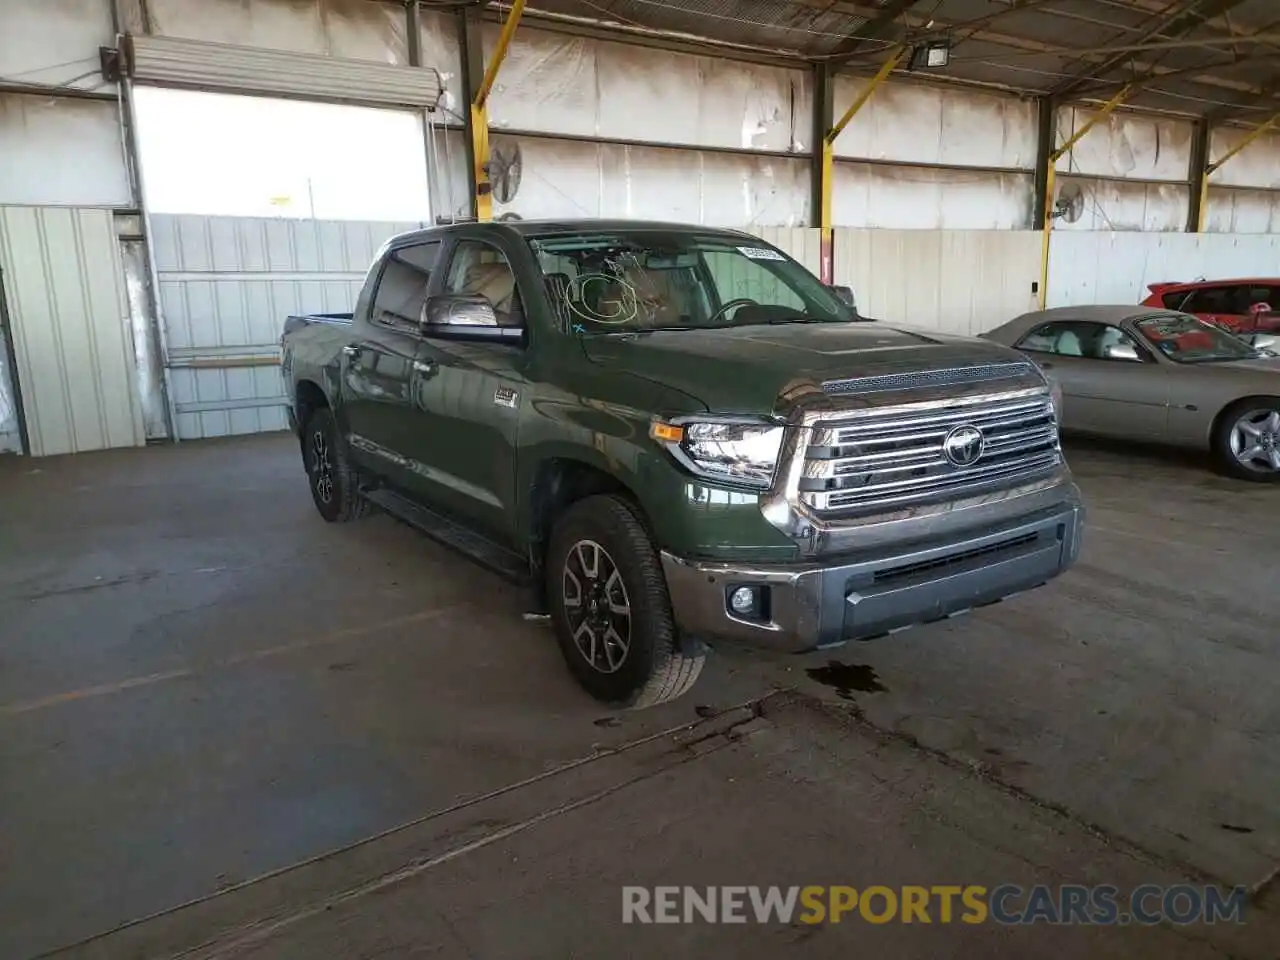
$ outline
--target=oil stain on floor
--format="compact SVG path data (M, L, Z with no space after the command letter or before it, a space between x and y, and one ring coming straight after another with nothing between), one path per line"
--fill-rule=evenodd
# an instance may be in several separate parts
M884 692L888 689L881 684L874 669L870 665L844 663L833 660L821 667L808 668L806 672L810 678L821 684L834 688L837 696L847 700L853 699L853 692Z

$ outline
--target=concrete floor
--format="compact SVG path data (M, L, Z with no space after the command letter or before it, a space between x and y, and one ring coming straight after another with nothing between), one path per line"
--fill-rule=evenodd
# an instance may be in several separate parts
M1280 863L1280 639L1269 618L1280 548L1271 530L1279 491L1222 480L1194 458L1073 446L1069 452L1092 511L1082 563L1050 587L963 619L802 661L721 651L689 698L653 711L610 716L573 685L545 626L524 621L517 593L387 517L334 527L315 517L291 438L267 436L43 461L0 460L0 957L129 956L361 957L702 956L731 949L745 957L848 955L854 942L890 956L1280 957L1280 895L1264 883ZM999 926L639 927L620 924L622 884L1170 883L1179 879L1265 886L1245 927L1004 928ZM881 689L840 693L807 675L834 658Z

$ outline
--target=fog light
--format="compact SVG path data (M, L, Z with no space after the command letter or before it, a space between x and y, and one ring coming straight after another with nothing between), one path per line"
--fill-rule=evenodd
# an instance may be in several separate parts
M754 614L757 604L756 590L751 587L743 586L735 589L731 592L729 600L730 607L734 613L743 616Z

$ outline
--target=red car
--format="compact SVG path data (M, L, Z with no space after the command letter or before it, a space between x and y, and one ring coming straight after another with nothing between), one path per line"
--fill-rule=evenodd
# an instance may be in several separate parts
M1280 283L1280 279L1237 279L1183 283L1158 283L1149 285L1150 295L1143 301L1143 305L1166 308L1192 314L1207 322L1237 334L1280 333Z

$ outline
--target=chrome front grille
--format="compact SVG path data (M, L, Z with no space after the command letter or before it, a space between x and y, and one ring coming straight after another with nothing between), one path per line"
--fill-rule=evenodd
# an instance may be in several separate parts
M871 408L814 425L806 451L798 494L804 503L818 512L860 512L954 499L1004 487L1049 473L1061 463L1056 420L1050 396L1038 390L961 399L948 404ZM971 427L981 433L980 453L970 461L976 451Z

